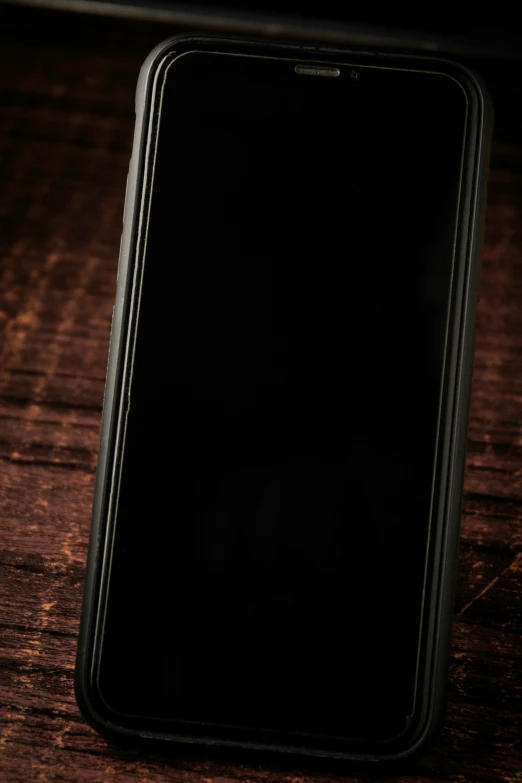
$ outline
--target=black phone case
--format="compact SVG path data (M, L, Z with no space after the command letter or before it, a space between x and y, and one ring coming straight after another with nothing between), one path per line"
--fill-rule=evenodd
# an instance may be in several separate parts
M473 73L453 62L424 56L311 45L183 36L167 40L153 50L141 69L136 96L136 125L128 179L115 304L113 318L82 617L77 656L75 683L77 700L84 717L99 731L114 738L159 740L179 748L220 746L234 753L254 751L311 760L316 757L372 763L397 762L416 758L437 733L443 718L452 619L473 357L475 312L478 289L492 112L486 89ZM468 130L463 163L463 183L460 201L447 352L449 357L444 366L443 408L437 449L439 453L437 487L440 492L435 534L431 545L422 656L424 666L418 710L411 729L398 746L375 748L354 747L344 752L329 752L314 747L312 738L301 746L276 745L271 741L241 741L208 737L203 725L189 736L169 733L164 725L128 726L115 719L103 703L97 691L94 677L100 653L100 624L107 588L123 432L130 389L130 374L135 336L151 188L154 151L161 108L162 77L173 56L195 49L284 58L303 62L377 65L447 73L459 82L468 96Z

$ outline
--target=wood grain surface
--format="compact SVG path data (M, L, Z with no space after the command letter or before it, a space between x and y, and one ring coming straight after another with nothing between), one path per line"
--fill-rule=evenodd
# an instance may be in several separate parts
M165 26L24 9L0 8L0 664L0 780L5 781L186 781L204 783L231 781L320 781L332 775L181 757L176 759L116 748L98 736L81 718L73 694L73 671L84 575L125 184L134 120L134 92L139 66L152 46L175 31ZM496 112L478 326L456 610L446 724L438 741L414 771L388 780L483 782L522 781L522 120L522 72L487 62L478 65L491 86ZM356 774L343 780L360 780L372 776Z

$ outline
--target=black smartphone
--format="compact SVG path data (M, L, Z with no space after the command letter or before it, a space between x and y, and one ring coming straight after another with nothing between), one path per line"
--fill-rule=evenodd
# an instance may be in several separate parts
M484 90L474 75L455 63L422 57L186 36L162 43L147 60L138 85L136 134L130 168L76 680L78 700L86 718L104 732L190 743L374 761L403 758L420 752L441 722L450 632L465 449L490 111Z

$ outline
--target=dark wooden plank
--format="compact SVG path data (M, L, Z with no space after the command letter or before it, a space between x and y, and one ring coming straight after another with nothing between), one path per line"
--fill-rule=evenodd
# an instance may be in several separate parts
M112 747L87 726L78 712L72 689L75 649L79 620L121 222L124 186L132 138L135 81L141 62L155 43L174 31L161 26L5 8L0 13L0 616L0 776L7 781L201 781L324 781L332 776L179 757L175 760ZM522 780L522 465L522 112L522 74L483 63L496 104L496 125L490 181L462 528L462 539L446 724L438 741L413 773L387 779L489 783Z

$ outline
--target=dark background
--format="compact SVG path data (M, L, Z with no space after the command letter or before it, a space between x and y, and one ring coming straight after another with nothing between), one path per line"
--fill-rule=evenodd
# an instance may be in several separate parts
M284 30L290 27L299 35L307 34L310 39L322 40L334 34L339 41L390 45L436 52L517 60L522 60L522 26L505 9L503 4L489 4L465 10L436 5L372 2L348 2L344 0L323 0L319 3L300 0L200 0L180 2L176 0L6 0L13 4L39 8L54 8L141 20L154 20L163 23L197 27L203 22L208 27L229 31L233 28L249 31L262 29L271 36L285 35Z
M75 706L72 683L95 469L125 183L134 121L134 93L139 66L152 47L170 33L193 30L177 23L72 14L35 8L0 6L0 442L1 634L1 721L0 768L5 780L125 781L319 780L325 776L246 765L145 755L112 747L86 725ZM486 221L486 238L480 299L457 596L446 722L440 738L407 781L515 781L520 780L522 611L521 454L522 390L521 376L522 210L522 75L519 63L506 58L506 49L485 46L480 58L461 55L487 78L496 110Z

